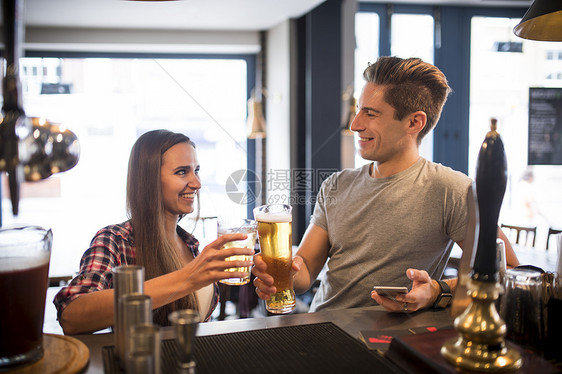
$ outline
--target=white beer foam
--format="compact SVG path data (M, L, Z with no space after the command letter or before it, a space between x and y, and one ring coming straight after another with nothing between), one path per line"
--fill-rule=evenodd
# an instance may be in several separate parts
M290 213L284 212L276 212L268 213L260 212L256 212L255 214L254 212L255 219L258 221L264 222L273 223L292 222L292 216Z
M42 253L36 257L31 258L29 257L12 257L0 258L0 272L6 272L17 271L32 268L38 267L44 265L48 263L50 258L50 253L46 252L47 253Z

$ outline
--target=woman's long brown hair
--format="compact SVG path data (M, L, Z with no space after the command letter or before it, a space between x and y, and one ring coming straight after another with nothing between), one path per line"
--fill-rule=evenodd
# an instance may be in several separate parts
M165 231L164 207L161 182L161 167L163 154L173 146L179 143L187 143L195 147L194 143L185 135L164 130L155 130L146 133L139 137L132 149L129 161L127 184L127 210L133 229L135 251L137 264L145 267L145 279L151 279L178 270L182 267L181 259L174 246L171 239L166 236ZM154 323L161 325L168 325L168 315L174 310L190 308L197 310L198 302L195 294L190 294L155 310L153 317Z

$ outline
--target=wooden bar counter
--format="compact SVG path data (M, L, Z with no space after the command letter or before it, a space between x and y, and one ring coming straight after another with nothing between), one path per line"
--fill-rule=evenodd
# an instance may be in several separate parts
M403 330L406 335L409 329L429 326L442 327L452 326L452 321L447 310L428 310L411 313L390 313L378 306L352 309L266 317L213 322L199 324L197 336L204 336L239 332L272 328L331 322L354 338L359 339L361 330ZM104 373L102 350L104 346L110 346L114 344L114 334L106 333L103 334L75 335L74 337L85 343L90 350L90 361L85 373ZM170 328L162 328L162 339L171 339L173 336Z
M352 309L212 322L199 324L197 346L206 346L206 358L195 355L203 373L274 373L286 371L271 371L269 352L279 357L279 351L288 352L282 355L282 366L287 362L293 362L297 368L288 372L305 373L376 372L380 374L427 373L456 374L455 368L446 363L438 352L445 341L456 336L456 331L451 329L453 321L449 314L449 309L443 310L430 309L411 313L390 313L379 306ZM84 373L107 373L119 373L119 369L114 370L116 362L109 358L113 353L114 335L110 333L73 336L88 346L90 361ZM523 356L523 367L515 374L539 372L543 374L560 372L560 367L526 351L520 350ZM374 336L392 336L397 337L390 346L386 345L383 351L389 349L386 355L374 350L368 351L361 339L361 332L372 332ZM168 342L174 337L171 327L161 328L161 339ZM233 342L244 342L245 348L237 353L230 348L239 346ZM364 362L359 370L345 370L359 362ZM409 341L417 347L412 350L402 344ZM422 335L429 327L437 331ZM164 373L176 371L168 366ZM104 355L107 363L114 363L104 367ZM318 368L323 363L327 370ZM163 360L169 364L174 360ZM335 369L333 362L340 366Z

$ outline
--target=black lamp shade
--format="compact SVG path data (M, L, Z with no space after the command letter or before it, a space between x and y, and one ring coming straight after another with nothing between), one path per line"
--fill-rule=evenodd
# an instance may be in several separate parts
M562 41L562 1L558 0L535 0L526 13L519 24L514 29L514 34L522 38L526 39L544 41Z

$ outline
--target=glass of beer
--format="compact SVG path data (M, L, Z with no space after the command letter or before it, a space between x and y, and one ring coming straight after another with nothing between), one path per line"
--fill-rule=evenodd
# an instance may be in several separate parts
M257 232L257 222L249 219L226 219L222 218L218 220L217 225L218 236L229 234L242 233L247 235L248 239L228 242L222 246L222 249L231 248L248 248L253 250L255 247ZM250 267L234 267L225 270L229 272L241 272L245 273L245 276L241 278L231 278L220 280L221 283L232 285L243 285L248 283L250 279ZM251 261L253 256L237 255L228 257L225 261Z
M274 286L278 291L266 301L266 308L269 312L279 314L289 313L294 310L296 304L291 273L292 263L292 221L291 206L282 204L275 204L261 206L254 209L254 217L258 223L258 234L261 251L261 257L267 265L267 273L271 275L274 279Z
M0 372L4 368L9 366L37 361L43 356L43 335L42 335L51 248L52 240L52 232L37 226L14 226L0 229L0 295L2 295L2 306L0 310Z

